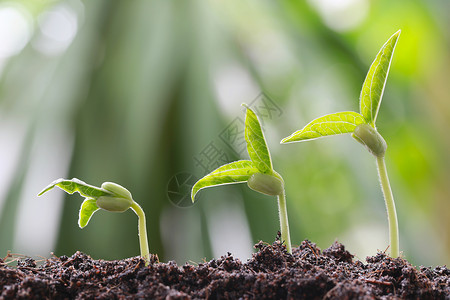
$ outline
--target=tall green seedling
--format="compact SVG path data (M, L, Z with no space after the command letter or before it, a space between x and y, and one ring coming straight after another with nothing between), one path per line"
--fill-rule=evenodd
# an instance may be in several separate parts
M392 257L399 257L399 239L398 226L395 205L393 195L390 186L384 158L387 147L386 143L382 136L377 131L375 124L383 94L391 63L396 44L400 34L400 30L393 35L389 39L383 46L370 67L367 75L363 84L360 96L360 113L349 111L330 114L320 117L310 122L302 129L283 139L281 143L299 142L316 139L326 136L350 133L359 142L365 146L368 150L376 159L379 176L387 210L389 227L390 249L390 253Z
M193 203L195 200L195 195L202 189L209 187L231 184L244 183L245 181L251 189L260 193L272 196L277 196L281 233L281 237L285 244L287 251L291 253L291 246L285 194L284 181L280 174L273 169L271 157L266 142L260 123L256 115L247 105L243 104L247 108L245 120L245 139L250 160L240 160L222 166L208 174L195 183L192 189L191 196Z
M79 211L79 215L78 224L80 228L84 228L88 223L94 213L100 209L112 212L124 212L130 208L135 212L138 217L138 232L140 245L141 255L148 265L150 258L146 227L146 222L145 213L138 203L133 200L130 192L123 187L115 183L109 182L105 182L100 187L92 186L78 179L74 178L70 180L66 179L58 179L53 182L38 194L39 197L46 192L54 188L55 186L70 194L77 192L85 198Z

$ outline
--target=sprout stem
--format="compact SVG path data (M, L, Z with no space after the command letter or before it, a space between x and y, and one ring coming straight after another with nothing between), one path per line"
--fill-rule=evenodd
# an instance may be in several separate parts
M397 217L396 212L394 200L387 173L384 156L376 156L377 162L378 172L385 201L387 211L389 226L389 234L391 253L391 257L395 258L399 256L399 237Z
M146 219L145 214L143 210L138 203L137 203L133 201L133 204L131 205L131 209L135 212L138 217L138 230L140 246L141 255L146 262L145 264L146 266L149 264L150 260L150 256L148 242L146 226Z
M287 212L286 202L285 195L285 191L283 187L283 191L278 196L278 205L280 221L281 235L282 241L284 241L287 249L288 253L292 253L290 235L289 230L289 226Z

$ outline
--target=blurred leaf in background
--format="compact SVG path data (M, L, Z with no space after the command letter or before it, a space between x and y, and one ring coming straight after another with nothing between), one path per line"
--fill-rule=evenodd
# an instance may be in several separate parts
M189 183L224 163L247 158L240 149L243 112L240 103L247 102L261 118L275 167L285 178L292 241L295 246L307 237L325 249L337 238L361 259L387 247L388 239L385 211L374 165L365 150L351 139L329 139L295 147L279 144L280 139L315 117L336 111L357 110L360 89L369 66L384 41L398 29L402 29L377 123L378 129L389 144L386 156L397 206L402 251L416 265L450 264L450 134L450 88L447 75L450 65L449 5L448 1L330 1L145 1L16 1L0 2L0 256L8 250L31 255L68 254L80 249L96 258L115 259L138 255L139 246L132 231L136 230L134 214L108 214L100 212L92 221L100 225L80 230L76 223L79 201L56 192L41 199L35 195L53 179L76 177L95 184L113 180L128 188L147 213L150 249L164 261L173 259L180 263L217 257L229 251L244 259L252 253L252 244L259 240L273 242L278 226L275 201L238 186L204 192L194 206L182 205L183 195L189 195Z

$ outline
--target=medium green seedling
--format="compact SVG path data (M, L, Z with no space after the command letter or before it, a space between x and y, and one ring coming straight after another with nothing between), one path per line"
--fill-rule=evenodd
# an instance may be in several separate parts
M379 176L387 210L389 229L391 256L395 258L399 256L399 240L398 225L394 200L390 186L384 158L387 147L386 142L376 129L375 124L383 94L391 63L396 44L401 31L400 30L393 34L383 46L370 67L362 87L360 98L360 113L349 111L330 114L320 117L310 122L302 129L283 139L280 143L286 143L306 141L328 136L348 133L352 133L352 137L365 146L376 158Z
M199 190L209 187L247 182L247 184L251 189L260 193L272 196L277 196L281 233L281 237L284 242L288 252L292 254L285 195L284 181L280 174L273 170L271 158L261 126L257 116L246 104L242 104L247 108L245 120L245 139L250 160L241 160L226 164L216 169L196 182L192 188L191 197L194 203L195 197Z
M150 258L146 227L146 222L145 213L138 203L133 200L130 192L123 187L115 183L109 182L102 183L101 188L87 184L79 179L74 178L70 180L66 179L58 179L53 182L38 194L39 197L56 186L70 194L77 192L85 198L79 211L79 215L78 224L80 228L84 228L88 223L94 213L100 209L112 212L124 212L130 208L135 212L138 217L138 230L141 255L148 265Z

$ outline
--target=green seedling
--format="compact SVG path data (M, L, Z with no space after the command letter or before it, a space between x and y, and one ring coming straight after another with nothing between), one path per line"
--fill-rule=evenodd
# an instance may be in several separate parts
M53 182L38 194L39 197L56 186L70 194L77 192L85 198L79 211L79 215L78 224L80 228L84 228L88 223L94 213L100 209L112 212L124 212L130 208L135 212L138 217L138 230L141 254L148 266L150 258L147 236L145 213L138 203L133 200L130 192L120 185L110 182L103 183L100 188L88 184L78 179L74 178L70 180L66 179L58 179Z
M240 160L222 166L218 168L202 178L194 184L191 194L192 201L195 202L195 196L199 190L209 187L247 182L247 184L251 189L260 193L272 196L277 196L281 231L281 237L285 244L288 252L291 253L291 245L285 195L284 182L280 174L273 170L271 158L261 126L257 116L247 105L243 104L247 108L245 120L245 139L250 160Z
M302 129L283 139L281 143L299 142L316 139L321 137L348 133L352 133L352 137L365 146L376 158L379 176L387 210L389 226L389 236L390 240L391 256L395 258L399 256L399 239L397 218L394 200L390 186L384 158L387 146L385 141L376 129L375 124L384 90L396 44L400 34L400 30L393 35L389 39L383 46L377 55L371 66L363 84L360 97L360 113L353 112L349 111L330 114L320 117L310 122Z

